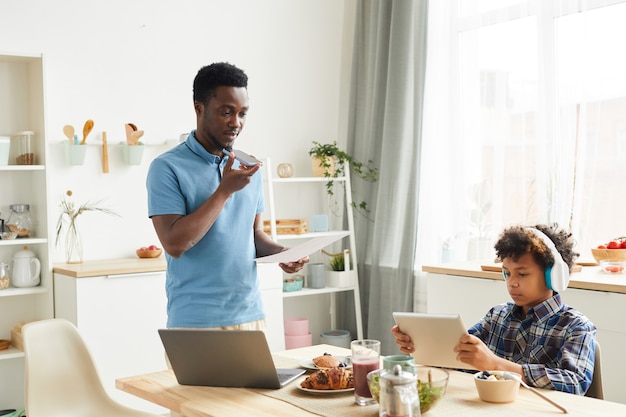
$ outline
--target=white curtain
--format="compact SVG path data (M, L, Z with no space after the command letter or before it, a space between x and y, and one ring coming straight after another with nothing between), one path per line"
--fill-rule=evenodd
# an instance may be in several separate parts
M365 337L381 340L383 353L398 353L390 331L393 311L411 311L413 304L413 275L417 227L418 199L418 175L421 161L420 152L423 90L424 86L427 7L427 0L395 1L363 0L358 2L357 11L350 119L348 138L348 151L359 161L373 160L380 171L379 181L371 183L352 178L355 201L366 200L370 209L368 216L356 215L355 221L364 330Z
M382 340L385 353L397 352L389 331L393 322L391 312L401 310L426 310L421 265L468 261L475 263L494 262L493 244L502 228L512 224L558 223L573 232L582 260L591 259L590 249L626 233L626 193L622 193L626 177L626 57L621 48L626 35L626 0L377 0L363 0L358 2L350 127L348 149L359 160L373 159L380 168L380 180L374 184L354 181L355 199L368 201L374 221L356 215L356 226L365 336Z
M493 262L493 244L500 230L510 224L558 223L573 232L581 258L591 259L590 249L626 232L626 217L623 212L626 195L621 191L626 174L623 167L626 159L626 60L621 51L625 33L626 5L623 0L466 0L462 1L440 0L430 3L426 86L418 238L417 271L424 264L458 261Z

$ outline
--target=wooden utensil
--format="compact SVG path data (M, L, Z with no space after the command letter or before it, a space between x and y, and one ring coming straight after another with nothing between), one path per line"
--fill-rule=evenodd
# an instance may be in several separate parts
M71 145L72 143L73 145L73 139L75 131L74 127L70 125L66 125L63 127L63 131L65 135L68 139Z
M86 121L85 124L83 128L83 138L81 144L82 145L84 145L86 141L87 137L93 128L94 124L93 120L90 119Z
M139 130L132 132L133 145L137 145L141 137L143 136L144 132L145 131Z
M106 132L104 130L102 133L102 139L103 143L102 147L103 167L103 172L105 173L109 173L108 152L108 148Z
M134 138L133 140L132 134L137 130L135 125L131 123L126 123L125 127L127 142L128 145L134 145Z
M501 263L497 263L499 264L489 264L481 265L481 269L482 271L493 272L502 272L502 268ZM570 270L570 272L574 273L575 272L581 272L582 270L582 265L578 264L573 266Z
M565 407L553 400L549 398L545 395L535 388L528 385L523 381L521 375L511 372L503 372L503 377L506 379L512 379L517 381L525 388L529 390L547 402L551 404L560 410L564 413L568 413L568 411Z

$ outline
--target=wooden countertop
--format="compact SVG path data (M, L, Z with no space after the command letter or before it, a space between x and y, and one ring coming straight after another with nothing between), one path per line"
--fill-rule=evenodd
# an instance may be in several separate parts
M116 388L189 417L227 417L243 415L253 415L259 417L290 416L299 417L334 416L372 417L378 415L379 405L355 406L353 393L313 394L300 391L296 381L279 390L269 390L246 388L233 388L179 385L172 371L163 371L116 379ZM457 416L501 417L506 416L560 416L565 415L529 390L520 388L517 399L513 402L500 404L483 402L478 397L472 374L450 370L446 392L443 400L425 415L432 417ZM598 417L626 415L626 405L608 401L560 392L538 389L541 393L567 408L569 417ZM274 353L275 366L287 368L299 366L299 361L318 356L322 351L338 355L349 355L351 350L328 345L317 345Z
M61 263L53 265L53 273L57 273L76 278L85 278L97 276L144 273L145 272L158 272L166 270L166 262L165 257L161 256L157 258L147 258L143 259L137 258L126 258L86 261L80 264L73 264Z
M599 266L582 266L582 271L571 273L570 282L568 288L572 288L626 294L626 274L608 274L603 272ZM501 272L483 271L479 263L474 262L472 263L454 263L431 266L423 266L421 271L432 273L496 280L503 280Z

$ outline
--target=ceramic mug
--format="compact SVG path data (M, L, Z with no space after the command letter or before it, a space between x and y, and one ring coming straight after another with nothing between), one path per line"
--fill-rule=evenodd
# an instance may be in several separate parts
M383 368L388 371L392 371L395 365L400 365L404 371L410 372L414 372L415 362L414 358L410 355L391 355L383 357Z

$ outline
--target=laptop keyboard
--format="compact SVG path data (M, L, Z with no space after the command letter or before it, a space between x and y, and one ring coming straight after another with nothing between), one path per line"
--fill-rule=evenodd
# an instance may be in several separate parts
M282 383L287 381L292 378L293 378L293 374L281 372L279 372L277 373L279 381Z

